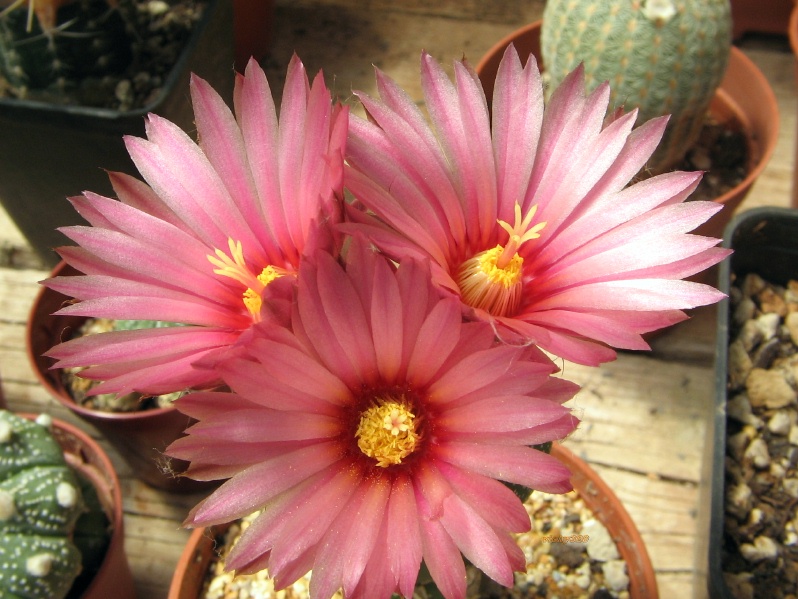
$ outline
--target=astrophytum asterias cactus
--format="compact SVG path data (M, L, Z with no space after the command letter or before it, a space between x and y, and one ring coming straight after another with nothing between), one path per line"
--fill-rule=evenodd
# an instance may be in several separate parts
M6 411L0 411L0 597L39 599L59 599L65 596L81 569L81 554L72 539L76 522L85 509L78 479L65 460L61 448L50 433L51 419L42 415L34 422Z
M678 164L700 133L710 103L725 73L731 46L731 21L729 0L547 0L541 30L541 50L545 70L553 89L580 63L584 64L586 85L590 90L607 80L611 88L610 112L622 107L626 110L639 109L638 123L670 113L671 118L663 140L647 166L653 172L664 172Z

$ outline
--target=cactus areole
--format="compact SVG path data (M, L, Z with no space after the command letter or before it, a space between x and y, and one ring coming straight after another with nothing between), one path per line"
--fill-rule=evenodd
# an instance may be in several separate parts
M32 422L7 411L0 411L0 597L23 597L33 599L61 599L67 594L81 569L81 553L73 542L73 534L77 520L85 510L80 484L74 472L66 463L60 446L50 434L51 420L45 415Z
M638 123L655 117L670 114L671 120L662 142L647 167L656 174L671 169L681 161L700 133L712 98L725 73L731 46L731 15L729 0L548 0L545 7L541 32L541 49L544 66L552 89L580 63L584 63L586 84L591 90L604 81L609 81L611 88L610 112L622 107L627 111L639 108Z

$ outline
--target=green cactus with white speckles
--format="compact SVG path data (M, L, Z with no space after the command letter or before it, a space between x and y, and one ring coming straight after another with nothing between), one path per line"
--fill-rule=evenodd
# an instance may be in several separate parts
M18 597L50 599L61 599L67 594L81 569L81 554L72 539L76 523L85 510L80 482L65 460L61 448L49 431L49 418L43 417L34 422L5 411L0 411L0 597Z
M681 161L700 133L710 102L725 73L731 45L731 17L729 0L546 0L541 33L541 48L543 63L552 88L582 62L584 66L587 88L592 89L607 80L611 88L610 110L639 108L638 123L667 114L672 115L664 138L648 166L653 173L669 170Z

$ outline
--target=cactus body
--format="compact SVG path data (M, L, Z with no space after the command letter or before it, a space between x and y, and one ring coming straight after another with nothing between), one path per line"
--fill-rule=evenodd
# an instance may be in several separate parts
M54 3L53 14L58 19L53 23L47 23L37 19L30 20L27 7L8 11L0 20L0 50L3 54L0 63L4 76L17 85L22 83L34 90L59 85L60 80L66 76L81 77L122 71L132 60L130 40L121 11L110 9L107 0L75 0Z
M66 595L81 569L81 554L71 539L76 523L85 510L80 482L75 474L66 463L60 446L51 436L46 419L39 422L32 422L6 411L0 411L0 597L25 597L33 599L60 599Z
M731 21L729 0L548 0L544 10L541 34L541 48L544 67L553 89L571 71L583 62L587 87L591 90L604 81L609 81L611 88L610 110L639 108L638 122L668 114L672 115L664 138L649 164L650 171L661 172L670 169L680 161L699 135L711 100L724 75L731 46Z

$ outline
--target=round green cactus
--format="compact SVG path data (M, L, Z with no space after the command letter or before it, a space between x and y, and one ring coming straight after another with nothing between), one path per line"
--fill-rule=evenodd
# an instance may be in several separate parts
M541 49L544 68L552 88L581 63L584 63L586 86L591 90L606 80L611 86L610 110L639 108L638 123L670 113L671 118L664 138L648 166L652 172L662 172L672 168L681 161L700 133L710 102L725 73L731 46L731 17L729 0L548 0L544 9L541 33Z
M0 414L0 597L18 597L50 599L61 599L67 594L81 569L81 554L72 539L76 523L85 510L81 485L77 477L67 464L61 448L50 433L51 420L44 415L34 422L3 410Z

